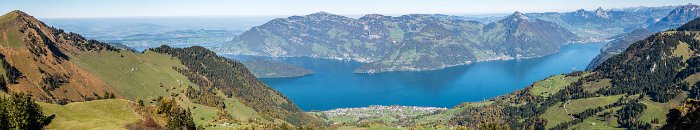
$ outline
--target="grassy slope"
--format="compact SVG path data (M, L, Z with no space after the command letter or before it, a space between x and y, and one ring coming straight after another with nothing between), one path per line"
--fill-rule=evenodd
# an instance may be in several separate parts
M532 88L530 92L535 95L546 97L550 96L550 95L555 93L562 89L566 86L577 80L583 76L574 76L576 77L561 75L555 75L538 82L534 83Z
M56 116L54 120L45 128L50 129L125 129L124 127L128 124L133 124L141 121L139 116L129 105L133 105L133 102L121 99L112 99L108 100L99 100L84 102L78 102L72 103L62 106L61 105L38 102L45 114L55 114Z
M613 116L607 121L598 119L595 115L590 117L586 118L583 122L570 127L568 128L577 129L581 129L585 130L590 129L625 129L623 128L617 128L619 125L617 121L617 117ZM601 114L604 112L610 112L610 111L614 112L622 108L623 107L615 107L613 108L604 110L596 114Z
M593 108L600 107L611 104L615 102L623 96L621 95L615 95L613 96L606 96L589 98L583 99L572 100L571 99L570 104L566 105L566 107L570 113L578 113L582 112L587 109Z
M641 102L647 106L640 118L642 122L650 122L654 119L658 119L662 123L666 120L666 115L670 109L672 109L685 99L685 95L677 97L671 101L665 103L661 103L652 101L647 97ZM570 105L566 105L566 109L572 114L583 112L584 110L610 104L619 99L623 95L616 95L614 96L605 96L574 100L571 100ZM567 115L563 107L560 107L563 102L561 102L549 108L548 108L546 112L541 116L549 121L547 123L547 128L553 127L560 123L573 120L571 116ZM617 128L618 126L617 121L616 123L617 118L614 118L607 122L600 120L595 116L590 116L592 117L586 118L583 122L568 128L581 129L602 129ZM614 113L621 108L616 106L615 108L607 109L597 114L601 114L604 112L608 112L612 111ZM655 124L653 125L659 126L663 124Z
M217 115L217 109L215 108L193 103L183 93L187 86L192 86L198 89L198 86L190 81L183 75L171 68L173 67L184 68L179 59L163 54L147 51L142 54L128 51L122 51L120 52L102 52L98 53L94 52L86 53L78 55L73 61L82 67L99 76L106 81L128 99L135 101L139 99L143 100L145 104L152 104L151 100L160 96L167 97L176 94L178 99L177 101L184 107L192 108L194 121L199 125L206 125L213 121ZM250 119L263 119L260 115L251 108L246 106L235 98L224 98L227 105L226 110L235 118L242 121ZM159 87L161 83L164 87Z
M184 90L189 85L199 88L196 84L189 82L186 77L173 70L172 67L185 68L180 64L178 60L167 55L150 52L146 52L142 54L126 51L121 52L91 52L78 55L73 61L82 67L87 69L91 72L96 74L106 81L128 99L132 100L141 99L145 100L150 99L154 99L158 96L164 96L169 94L165 89L171 89L174 87L176 91ZM160 88L160 82L164 87Z
M679 43L673 53L675 56L679 56L683 57L684 61L691 57L693 53L693 51L689 49L689 45L687 43L681 42L680 45ZM695 85L699 80L700 82L700 73L696 73L691 75L685 79L683 80L686 82L690 83L690 85Z
M696 73L696 74L691 75L685 79L683 80L686 82L690 83L690 85L695 85L699 80L700 82L700 73Z
M17 16L17 14L13 13L12 13L0 16L0 48L5 49L6 47L9 48L15 48L24 47L24 43L20 38L17 31L15 31L14 23L12 22ZM6 70L0 65L0 74L5 74ZM5 78L6 81L10 80L6 78L8 76L4 76L4 77L0 77L0 78Z
M570 100L570 104L566 104L566 107L560 107L563 102L561 102L547 109L547 111L541 116L547 120L547 128L553 127L560 123L573 120L573 119L569 114L568 116L566 112L567 110L570 114L574 114L582 112L587 109L599 107L611 104L618 100L623 95L618 95L614 96L607 96L590 98L574 100ZM594 118L593 116L589 118Z
M3 47L7 47L7 46L15 48L24 46L23 44L24 42L20 39L19 38L18 32L14 31L4 31L7 30L15 30L12 22L17 16L17 14L13 13L9 13L11 14L4 15L0 17L0 30L3 30L3 32L0 36L0 42Z
M541 116L548 121L547 124L547 128L553 127L560 123L573 120L573 118L565 113L567 110L570 114L574 114L582 112L587 109L599 107L611 104L618 100L623 95L616 95L614 96L606 96L589 98L583 99L571 100L569 104L566 104L566 107L561 107L564 102L561 102L553 106L548 108L546 112Z
M658 119L660 123L664 123L666 119L666 115L670 111L668 110L673 109L684 102L687 97L687 95L681 94L678 96L670 101L665 103L661 103L652 101L648 98L646 98L642 101L647 107L640 118L642 122L652 122L653 119Z
M611 79L606 78L598 81L588 82L583 83L582 86L584 89L584 91L588 92L593 93L601 89L602 88L610 87L611 85Z
M558 103L550 107L546 110L546 112L541 116L548 121L547 124L546 128L550 128L555 126L560 123L573 120L573 118L564 111L564 109L559 107L563 103Z

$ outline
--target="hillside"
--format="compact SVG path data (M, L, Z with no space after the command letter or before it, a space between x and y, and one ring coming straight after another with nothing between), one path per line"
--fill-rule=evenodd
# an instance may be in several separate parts
M599 65L604 61L612 56L620 53L629 47L633 43L637 41L641 40L649 36L655 32L659 32L678 27L685 23L694 19L700 17L700 10L698 5L689 4L676 7L665 16L654 23L648 26L647 29L637 29L628 33L622 34L615 36L611 37L612 41L608 42L601 50L601 54L596 57L590 64L587 68L591 69Z
M430 70L482 61L516 58L520 57L534 57L546 55L558 51L560 45L577 40L577 36L565 29L553 23L533 19L523 20L514 20L526 18L518 17L487 25L473 21L466 21L454 16L421 14L414 14L395 17L371 14L355 19L323 12L308 15L274 19L264 24L253 28L234 38L232 42L215 50L226 53L268 56L304 56L322 58L356 60L367 64L359 68L354 72L363 73L374 73L390 71L421 70ZM512 15L523 15L518 12ZM542 49L538 47L547 47Z
M500 52L506 52L507 55L517 58L524 57L535 57L550 54L557 52L562 44L560 44L575 40L577 36L566 29L554 23L538 19L532 19L519 12L515 12L514 14L501 20L487 24L484 28L486 42L491 46Z
M427 115L422 118L415 118L417 127L433 126L445 126L462 125L472 127L485 127L508 124L510 128L585 129L610 129L614 128L645 129L659 128L666 124L669 111L684 103L686 98L697 99L699 81L698 64L700 44L700 19L696 19L677 29L654 34L643 40L634 43L625 51L608 59L597 68L587 71L576 72L560 76L555 76L545 79L523 89L515 92L479 103L465 103L452 109L457 114L444 114ZM434 116L451 118L447 120L434 120Z
M2 36L0 40L0 51L2 62L2 96L6 93L31 93L34 99L41 102L44 112L55 115L55 119L47 127L54 129L136 129L144 127L153 128L189 128L200 127L225 129L264 128L323 127L323 123L315 117L304 113L285 97L256 79L241 63L220 57L214 53L201 47L194 47L186 49L174 49L166 46L141 53L128 50L120 50L106 43L86 39L75 33L67 33L47 26L40 21L20 11L13 11L1 17L0 22ZM116 114L121 116L96 116L105 114ZM195 66L204 62L210 67Z
M617 9L604 9L600 7L594 10L587 10L581 9L571 12L565 12L527 13L525 15L534 19L540 19L558 24L580 36L585 40L590 41L600 41L613 40L615 39L608 39L613 36L630 32L636 29L644 28L652 24L656 23L657 19L660 19L664 17L676 7L674 6L665 6L661 7L637 7Z
M82 102L70 103L66 105L62 105L46 103L38 103L43 109L45 113L59 115L47 127L47 129L126 129L125 126L132 124L138 124L141 120L141 115L134 111L135 103L126 100L114 99L107 100L101 100Z
M122 97L103 80L72 62L72 57L82 52L103 51L117 51L116 49L104 43L92 40L87 40L76 34L72 33L67 33L62 30L49 27L32 17L20 11L13 11L0 17L0 32L2 32L2 37L0 37L0 55L3 68L3 80L8 81L6 90L12 92L32 93L34 97L42 101L50 102L81 101L96 99L104 96L105 92L115 94L119 97Z
M323 123L315 117L303 112L292 102L278 91L271 88L259 80L241 63L224 57L218 56L214 52L199 46L190 47L182 49L169 47L164 45L158 48L151 48L150 51L171 55L183 60L183 65L187 67L186 69L173 68L187 77L191 81L200 86L200 90L205 91L220 91L228 98L236 97L244 104L251 107L259 113L268 115L274 118L282 119L295 125L305 126L319 126ZM187 96L196 100L203 97L197 97L198 95L189 95Z
M648 28L653 31L664 31L670 29L676 28L686 23L687 22L699 17L700 17L700 5L689 4L687 5L680 6L671 11L664 17L660 19L655 23L649 26Z
M613 56L621 53L625 50L632 44L653 34L654 33L646 29L638 29L628 33L622 34L612 37L613 40L607 43L606 44L602 49L601 47L601 54L600 54L594 58L588 66L587 68L590 69L596 67L609 58Z

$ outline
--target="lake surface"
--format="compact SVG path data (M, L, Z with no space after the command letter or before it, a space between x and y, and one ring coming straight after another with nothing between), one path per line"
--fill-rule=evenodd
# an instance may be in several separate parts
M301 77L289 78L266 78L260 79L289 98L305 111L316 110L326 110L338 108L359 107L365 107L371 105L398 105L444 107L450 108L463 102L481 101L521 89L537 81L553 75L571 72L575 70L583 70L594 57L599 54L599 50L605 43L589 43L587 44L576 44L563 46L559 53L543 57L519 60L480 62L473 64L453 67L432 71L408 72L391 72L375 74L356 74L351 72L362 64L358 62L303 57L283 58L264 58L270 60L275 60L304 67L313 70L314 74ZM232 56L237 59L246 59L245 56Z

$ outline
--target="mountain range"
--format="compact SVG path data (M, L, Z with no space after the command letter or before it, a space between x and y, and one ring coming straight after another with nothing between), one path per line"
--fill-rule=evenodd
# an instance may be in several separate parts
M488 24L462 20L451 16L443 15L414 14L395 17L371 14L355 19L323 12L303 16L295 16L273 20L260 26L254 27L233 39L231 43L216 49L217 51L225 53L268 56L301 56L338 59L354 60L367 63L354 71L358 73L374 73L392 71L419 70L430 70L482 61L534 57L543 56L557 52L561 45L576 41L579 37L554 23L536 19L530 19L517 11L507 18Z
M526 15L530 17L553 22L562 26L581 36L588 41L606 41L610 37L637 29L646 27L665 16L676 7L672 6L666 6L662 7L644 7L606 10L600 7L595 10L588 11L588 10L581 9L571 12L567 12L527 13Z
M671 11L664 17L655 22L647 27L643 27L630 32L611 37L612 41L608 42L601 50L601 54L600 54L589 64L588 69L593 68L597 66L608 58L612 56L620 53L626 49L631 44L649 36L655 32L667 31L665 30L670 29L676 28L687 22L699 17L700 17L700 6L692 4L675 7L675 9Z
M545 56L557 52L561 45L572 43L611 41L609 42L631 41L614 38L623 38L625 34L647 28L653 32L675 27L696 17L697 5L690 4L678 6L623 8L606 10L601 8L590 11L581 9L571 12L521 13L517 12L507 16L488 18L497 20L481 20L488 23L469 21L475 18L435 14L416 14L393 17L374 14L366 15L357 19L321 12L308 15L274 19L262 25L254 27L233 39L230 43L214 48L219 53L282 57L299 57L299 56L360 61L364 64L356 69L355 73L376 73L392 71L414 71L431 70L483 61L514 59ZM604 59L603 55L596 59Z

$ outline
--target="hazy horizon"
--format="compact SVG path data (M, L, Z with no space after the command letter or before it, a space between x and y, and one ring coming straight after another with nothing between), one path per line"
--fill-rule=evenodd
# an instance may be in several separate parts
M357 17L367 14L378 14L394 16L408 14L436 14L481 16L482 15L502 15L517 11L525 13L540 12L565 12L574 11L579 9L594 10L599 7L606 9L624 8L645 6L650 7L685 5L694 2L688 1L665 1L661 0L641 1L624 0L616 1L590 1L586 0L560 1L535 0L527 1L507 1L499 0L491 1L457 0L435 1L407 0L392 0L374 1L370 0L340 1L306 0L293 2L280 0L252 1L219 1L215 0L195 1L174 0L170 1L104 0L96 1L74 0L59 1L43 0L35 1L6 1L0 2L0 11L7 12L14 10L21 10L40 18L137 18L160 17L272 17L298 15L304 15L322 11L352 17Z

